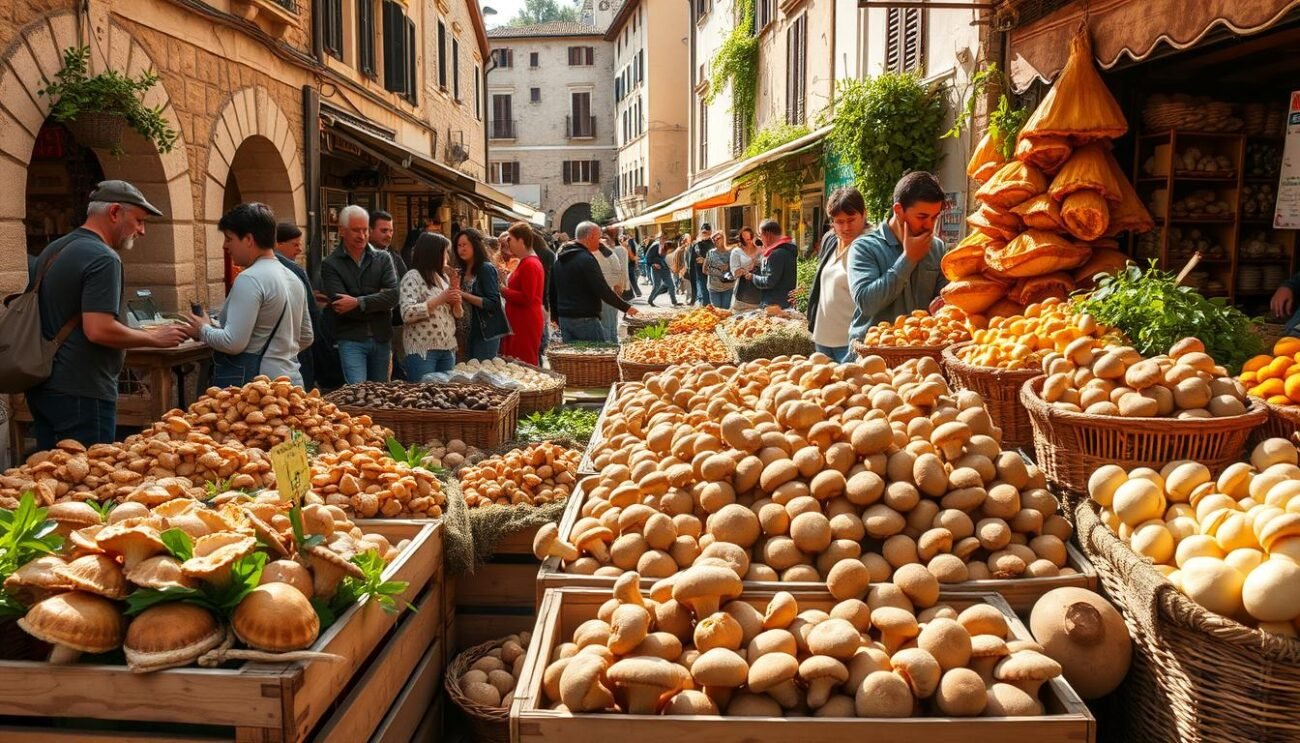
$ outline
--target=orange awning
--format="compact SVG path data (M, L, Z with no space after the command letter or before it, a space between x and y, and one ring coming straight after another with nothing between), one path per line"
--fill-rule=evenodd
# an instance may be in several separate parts
M737 199L738 189L733 188L722 194L693 203L693 209L698 210L708 209L718 207L727 206L734 203Z
M1142 61L1164 46L1178 50L1189 49L1217 29L1226 29L1236 35L1244 36L1264 31L1300 11L1300 0L1109 0L1093 0L1089 3L1076 2L1011 32L1008 68L1014 90L1021 93L1038 80L1050 83L1064 67L1071 39L1086 16L1093 42L1095 59L1101 68L1109 69L1125 61Z

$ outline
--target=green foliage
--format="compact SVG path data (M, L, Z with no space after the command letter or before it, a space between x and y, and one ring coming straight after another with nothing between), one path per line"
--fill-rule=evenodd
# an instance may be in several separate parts
M709 87L704 99L706 104L711 104L725 87L730 83L732 95L732 112L741 118L747 139L754 135L758 72L759 46L755 25L755 0L737 0L737 16L739 21L724 41L711 62Z
M989 94L1006 88L1006 79L995 63L988 63L973 76L970 82L970 92L966 99L965 105L950 130L944 134L944 138L956 138L973 124L976 106L979 99ZM1014 156L1016 136L1031 114L1029 108L1013 107L1007 95L1004 91L999 97L998 107L988 114L987 130L992 136L1001 140L1001 153L1004 159L1011 160Z
M560 21L576 22L580 20L577 4L556 2L558 0L525 0L524 5L513 18L506 23L507 26L517 27L549 22Z
M665 320L655 324L641 328L634 333L633 337L637 339L648 340L656 340L664 338L668 335L668 324Z
M197 588L172 587L161 589L137 589L127 597L127 616L133 616L154 605L178 601L183 601L203 607L223 617L229 617L241 601L258 585L268 558L266 553L258 551L241 558L232 565L230 582L223 586L204 582Z
M887 73L874 78L841 81L837 87L837 97L829 140L837 155L852 167L855 185L864 195L869 216L875 221L886 218L891 208L893 187L906 172L918 170L933 171L940 161L939 143L944 109L940 86L925 86L918 75Z
M63 539L56 531L57 523L46 518L47 510L38 507L34 494L25 491L16 510L0 509L0 583L20 567L41 556L53 553L62 547ZM26 610L0 587L0 617L11 615L22 615Z
M414 444L404 448L396 439L390 436L386 440L386 446L392 458L399 463L406 463L412 467L422 466L423 460L429 456L429 450Z
M289 516L293 538L298 552L302 553L324 543L325 539L324 535L319 534L307 536L302 521L302 511L300 503L296 503L289 509Z
M595 411L567 407L532 413L520 420L517 431L517 438L522 441L542 441L566 438L587 442L593 434L599 414Z
M193 543L189 534L181 529L177 528L172 528L161 532L160 537L170 554L178 560L183 562L190 559L193 555Z
M89 500L85 502L97 512L103 522L107 523L109 515L117 505L117 501L113 500L99 501Z
M590 205L592 221L602 225L606 224L613 220L615 213L613 205L606 196L604 192L598 191L590 201Z
M771 213L773 197L779 197L786 203L797 198L804 181L800 168L793 168L789 161L782 159L759 166L742 179L742 184L750 187L758 194L763 213ZM757 133L744 152L745 159L756 156L809 134L807 125L793 125L786 123L769 124Z
M362 552L352 557L351 562L359 567L366 576L362 579L348 577L344 579L330 604L331 611L336 615L341 613L353 604L367 597L376 602L388 613L396 613L398 609L394 596L399 596L407 590L409 584L404 581L385 581L382 575L388 563L374 550ZM408 602L407 607L415 610Z
M56 75L56 79L41 92L52 98L57 98L50 113L55 121L63 122L74 121L84 112L98 112L122 115L130 127L152 142L160 152L165 153L172 149L179 134L169 127L163 115L163 106L148 107L142 103L142 96L160 80L156 73L147 71L133 78L115 70L107 70L93 77L89 75L90 48L85 45L64 50L63 67Z
M1079 311L1089 313L1100 323L1115 327L1127 335L1137 350L1147 356L1167 353L1173 344L1184 338L1193 337L1200 339L1211 357L1235 375L1246 360L1261 352L1263 343L1257 331L1258 321L1250 318L1221 298L1207 298L1191 287L1176 285L1174 274L1159 270L1153 260L1147 270L1132 266L1100 281L1097 289L1089 296L1076 300Z
M797 264L797 273L796 288L792 293L792 297L799 311L806 314L808 310L808 300L819 262L818 257L814 256L807 258L800 259Z

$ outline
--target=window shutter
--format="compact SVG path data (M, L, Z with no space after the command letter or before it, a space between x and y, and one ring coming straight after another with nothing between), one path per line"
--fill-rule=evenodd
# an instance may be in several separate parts
M572 183L571 162L569 161L563 161L563 183L568 184Z
M592 160L590 166L590 182L594 183L598 183L600 179L599 170L600 162L596 160Z
M324 23L324 48L326 52L338 59L342 60L343 40L343 17L342 0L323 0L321 7Z
M375 77L376 61L375 53L376 33L373 0L358 0L358 17L357 32L359 57L358 62L359 71L370 77Z
M459 44L458 40L453 40L452 47L453 89L453 99L457 101L461 100L460 89L459 60Z
M904 69L908 71L923 71L924 67L923 51L924 41L924 26L923 11L919 9L910 9L905 11L903 23L903 37L902 52Z
M439 87L444 90L447 88L446 39L446 26L442 21L438 21L438 71Z
M416 54L416 31L414 22L410 19L405 19L405 28L406 80L407 97L413 103L418 101L417 59Z
M899 72L902 68L901 62L902 44L902 9L892 8L887 10L885 66L886 71L893 72Z
M521 183L520 168L520 163L516 161L509 164L511 165L512 183L517 184Z

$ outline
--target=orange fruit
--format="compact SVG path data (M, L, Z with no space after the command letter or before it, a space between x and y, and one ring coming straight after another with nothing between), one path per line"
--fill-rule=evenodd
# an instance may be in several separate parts
M1268 398L1266 401L1271 404L1278 405L1292 405L1296 403L1293 400L1284 395L1275 395Z
M1297 353L1300 353L1300 338L1287 336L1281 338L1275 343L1273 351L1275 356L1293 356Z
M1254 372L1264 367L1273 360L1274 357L1266 354L1262 354L1253 357L1243 364L1242 369L1243 372Z
M1258 377L1256 371L1243 371L1239 378L1242 383L1248 386L1253 386L1257 381Z
M1285 386L1283 380L1276 378L1271 378L1265 380L1250 390L1248 394L1262 398L1267 398L1276 395L1281 395L1285 394Z
M1300 375L1290 375L1285 379L1284 386L1284 394L1292 400L1300 400Z
M1292 357L1288 356L1279 356L1272 361L1262 370L1258 374L1259 379L1265 379L1280 378L1284 377L1287 370L1296 363Z

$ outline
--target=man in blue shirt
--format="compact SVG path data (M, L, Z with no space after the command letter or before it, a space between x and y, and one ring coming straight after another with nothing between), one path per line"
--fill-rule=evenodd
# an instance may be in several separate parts
M849 289L856 305L849 331L849 340L861 340L869 328L883 321L889 321L918 309L927 309L945 283L940 268L940 261L946 251L944 242L933 234L944 205L944 192L936 177L928 172L917 171L905 175L896 185L893 196L892 215L878 227L856 239L850 248L848 271Z

